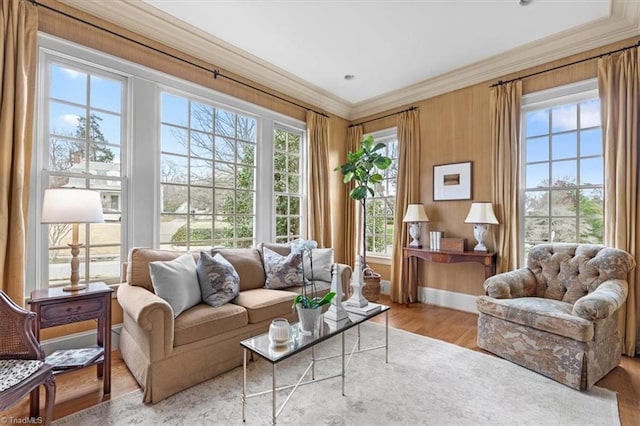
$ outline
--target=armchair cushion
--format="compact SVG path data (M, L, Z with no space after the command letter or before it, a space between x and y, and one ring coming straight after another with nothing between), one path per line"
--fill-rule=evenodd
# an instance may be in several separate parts
M2 359L0 362L0 392L4 391L21 382L38 371L43 364L43 361L37 360L9 359Z
M540 330L567 337L578 341L587 342L592 340L594 335L594 327L592 322L572 314L572 305L566 302L550 299L530 297L511 299L495 299L485 296L480 296L477 300L477 306L479 311L486 314Z

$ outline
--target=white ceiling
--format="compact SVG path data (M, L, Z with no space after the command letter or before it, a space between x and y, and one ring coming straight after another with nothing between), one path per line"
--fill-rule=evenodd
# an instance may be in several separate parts
M60 0L74 6L208 61L222 68L347 118L354 119L490 79L609 43L640 34L640 2L624 0L530 0L528 5L521 6L518 0L261 0L112 0L108 1ZM344 74L355 74L355 79L346 82Z

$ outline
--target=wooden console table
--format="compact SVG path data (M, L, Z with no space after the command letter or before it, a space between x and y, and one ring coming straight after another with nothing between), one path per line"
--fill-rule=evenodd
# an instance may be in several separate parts
M36 290L31 292L30 309L37 314L34 324L35 337L40 341L40 329L94 319L97 319L97 344L103 348L103 356L88 365L97 365L97 377L103 379L103 395L110 395L111 379L111 299L113 290L104 283L100 282L90 283L86 289L75 291L63 291L61 287ZM30 403L30 415L37 418L39 407L39 395L37 387L31 394ZM61 373L75 369L55 371Z
M406 246L403 250L403 293L404 303L408 305L410 302L409 291L413 288L417 288L418 284L418 259L422 259L428 262L441 263L449 263L474 262L483 265L484 269L485 279L496 274L496 253L492 252L472 251L457 252L414 248Z

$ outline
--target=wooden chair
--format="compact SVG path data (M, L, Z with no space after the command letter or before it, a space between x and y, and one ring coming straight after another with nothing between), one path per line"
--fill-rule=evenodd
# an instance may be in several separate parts
M44 364L44 352L34 334L33 329L33 323L37 314L25 310L13 302L4 292L0 291L0 411L9 408L42 384L46 390L45 415L43 421L45 425L51 425L55 395L55 379L51 365ZM31 412L30 416L38 416L38 413Z

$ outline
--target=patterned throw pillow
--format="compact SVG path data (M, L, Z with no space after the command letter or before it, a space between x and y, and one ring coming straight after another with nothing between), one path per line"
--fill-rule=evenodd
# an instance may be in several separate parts
M239 285L240 279L238 274L234 267L219 253L212 257L209 253L202 251L196 267L197 273L202 295L202 300L206 303L214 307L219 307L229 302L239 294Z
M302 285L302 256L298 253L291 253L287 256L283 256L266 247L263 247L263 256L266 278L265 287L273 289L279 289Z

